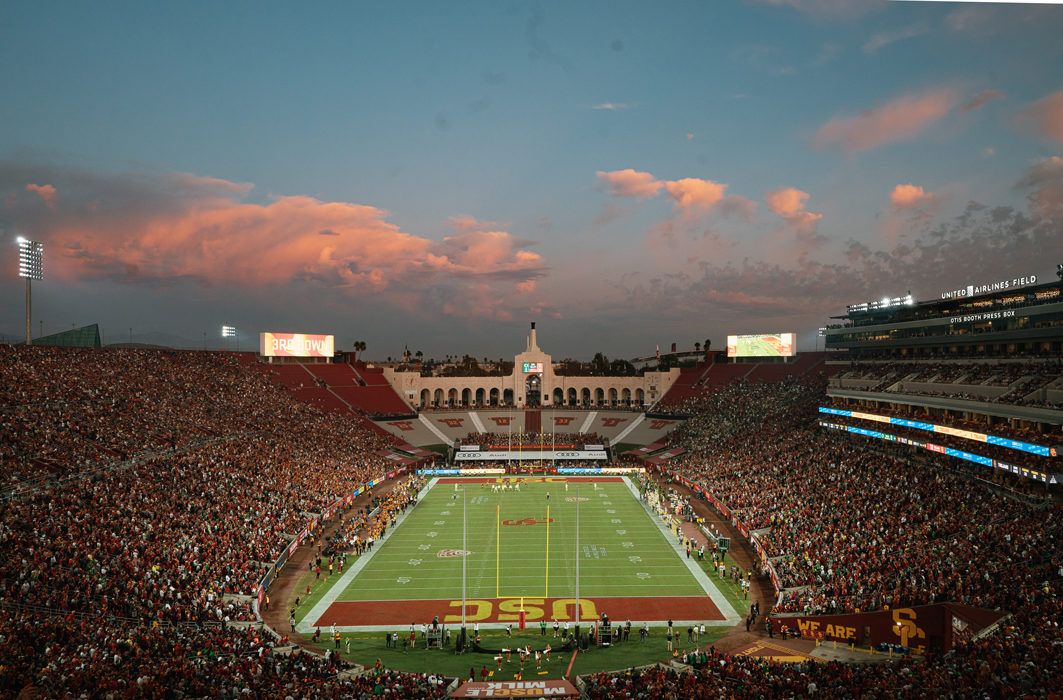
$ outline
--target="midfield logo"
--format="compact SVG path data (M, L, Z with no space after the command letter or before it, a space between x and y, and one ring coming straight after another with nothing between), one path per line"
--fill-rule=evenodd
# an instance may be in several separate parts
M508 520L502 521L502 525L513 525L515 526L545 524L554 522L553 518L539 520L529 517L517 520Z

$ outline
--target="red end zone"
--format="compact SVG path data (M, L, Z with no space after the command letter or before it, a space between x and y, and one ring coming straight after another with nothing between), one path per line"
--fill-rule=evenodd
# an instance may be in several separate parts
M508 476L489 476L485 477L439 477L438 484L475 484L480 483L487 484L514 483L518 482L522 484L537 483L623 483L623 478L619 476L558 476L536 477Z
M402 626L431 620L438 615L442 624L461 624L462 600L435 600L387 601L345 601L332 603L320 619L313 622L316 627L335 625L343 627L370 626ZM722 621L726 619L708 596L682 596L678 597L604 597L580 598L581 618L585 621L597 619L605 612L615 623L629 619L635 622L663 622L670 619L678 621ZM467 623L518 623L521 606L520 598L466 600L465 618ZM525 597L523 603L527 622L537 624L541 620L575 621L576 598L537 598Z

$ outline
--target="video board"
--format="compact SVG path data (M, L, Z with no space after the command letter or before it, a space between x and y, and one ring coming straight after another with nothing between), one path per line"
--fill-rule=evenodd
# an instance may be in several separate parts
M261 332L260 337L260 355L267 357L326 357L331 358L334 354L334 335L318 335L291 333Z
M522 371L525 373L543 373L543 362L523 362L522 365Z
M775 334L727 335L727 357L791 357L796 354L795 333L779 333Z

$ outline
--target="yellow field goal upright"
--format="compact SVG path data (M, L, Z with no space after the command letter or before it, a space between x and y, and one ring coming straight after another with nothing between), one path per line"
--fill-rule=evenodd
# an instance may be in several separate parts
M500 505L496 505L496 584L495 599L503 600L522 598L526 596L500 596L500 555L501 533ZM547 503L546 512L546 554L545 558L544 599L549 598L548 594L549 588L549 554L550 532L550 507Z

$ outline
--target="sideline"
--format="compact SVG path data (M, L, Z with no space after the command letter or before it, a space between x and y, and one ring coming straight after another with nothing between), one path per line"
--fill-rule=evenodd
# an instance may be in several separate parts
M734 608L724 594L713 584L704 570L696 564L695 558L686 558L686 551L676 540L674 535L665 525L658 514L654 513L647 502L641 496L637 488L633 485L630 477L625 477L624 481L633 494L636 500L643 508L658 528L680 560L684 562L695 579L724 616L724 620L712 622L714 626L732 626L744 619ZM685 621L677 620L673 622L685 624L695 622L694 620Z
M318 602L313 606L296 626L296 631L302 634L313 634L318 625L310 624L311 620L318 622L334 601L335 596L331 595L334 590L344 591L359 572L366 566L400 526L405 519L420 503L423 498L437 481L439 477L433 477L417 495L417 504L401 513L393 526L388 528L382 537L374 541L373 546L367 553L359 556L352 566L348 568ZM360 626L336 626L337 631L346 632L360 630Z

